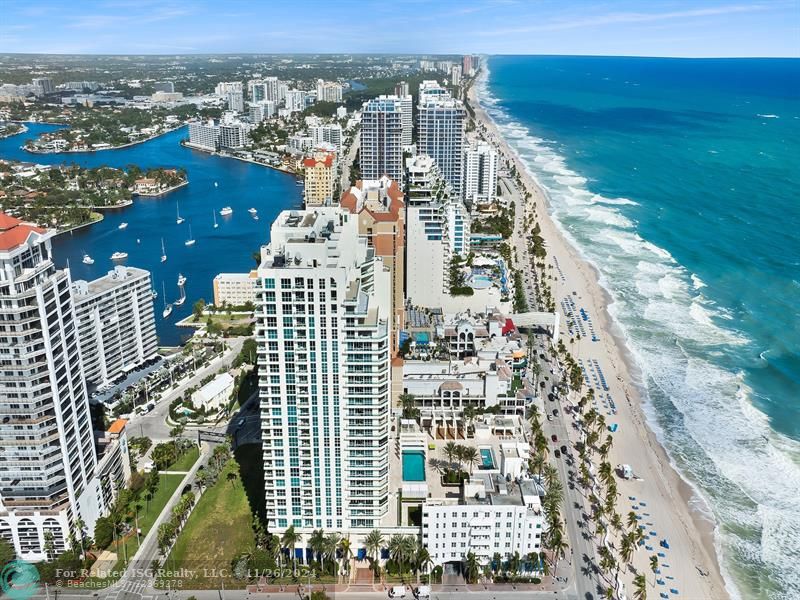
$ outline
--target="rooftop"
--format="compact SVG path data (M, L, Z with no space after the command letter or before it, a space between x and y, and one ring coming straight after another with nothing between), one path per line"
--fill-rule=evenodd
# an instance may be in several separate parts
M23 222L16 218L0 212L0 250L11 250L25 244L33 233L40 234L44 234L46 230Z
M117 265L114 269L108 272L108 274L91 281L79 280L74 281L72 285L72 292L75 297L76 303L80 303L93 297L104 293L120 286L135 279L149 276L149 272L138 268L121 265Z

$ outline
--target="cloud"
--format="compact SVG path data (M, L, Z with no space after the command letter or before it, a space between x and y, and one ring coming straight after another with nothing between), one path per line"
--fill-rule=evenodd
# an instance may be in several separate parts
M699 18L705 17L762 11L770 8L764 5L753 4L751 5L732 5L677 11L655 13L621 12L599 15L582 19L554 21L521 27L505 28L486 31L476 31L475 35L492 36L499 36L520 33L530 33L540 31L553 31L622 24L650 23L669 20Z

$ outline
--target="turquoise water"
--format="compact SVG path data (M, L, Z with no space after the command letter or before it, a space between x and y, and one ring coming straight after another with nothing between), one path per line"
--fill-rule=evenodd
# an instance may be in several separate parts
M791 597L800 587L800 444L800 208L800 60L690 60L584 57L494 57L489 60L490 79L483 89L483 104L551 198L551 213L575 247L600 270L602 284L614 299L609 308L638 367L649 420L681 473L700 491L716 518L724 571L732 590L747 598Z
M402 454L402 480L408 482L416 482L425 481L425 456L423 452L413 451L404 451Z
M75 163L88 167L104 165L123 168L132 163L144 168L161 166L187 169L189 185L158 199L136 199L130 207L103 212L106 218L101 222L54 239L54 259L61 268L69 263L73 280L97 278L114 267L109 257L116 251L125 251L130 255L124 264L150 270L158 296L156 300L157 330L161 345L176 345L194 330L176 328L173 323L191 314L193 302L200 298L213 302L212 280L219 272L244 272L256 267L252 254L268 241L270 224L281 210L301 206L301 190L293 177L262 166L231 159L218 157L182 147L179 142L187 134L181 130L129 148L91 153L34 155L19 148L25 141L55 127L46 125L32 124L27 133L0 140L0 158L51 164ZM162 281L170 303L180 295L177 285L178 273L185 274L187 299L183 306L175 308L167 320L160 318L163 307ZM221 217L218 210L229 205L235 210L231 216ZM85 251L96 260L92 266L80 262ZM168 258L164 264L160 262L162 236ZM188 247L183 244L189 236L189 225L196 245ZM251 207L258 209L259 221L254 220L247 211ZM176 225L176 208L186 220L182 225ZM212 211L216 212L218 228L214 230ZM130 225L123 231L117 228L122 221Z
M495 465L494 464L492 453L491 449L487 448L482 448L479 450L482 462L482 466L487 469L493 469Z

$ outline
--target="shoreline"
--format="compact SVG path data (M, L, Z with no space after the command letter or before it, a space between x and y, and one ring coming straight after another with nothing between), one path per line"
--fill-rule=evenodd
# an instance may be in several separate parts
M178 130L187 125L185 123L178 126L140 140L134 141L118 146L96 149L76 150L48 151L34 150L22 145L21 147L24 151L33 154L54 154L58 155L65 154L80 154L119 150L127 148L156 139L163 136ZM64 125L68 128L72 127L68 124ZM42 123L49 124L58 125L53 123Z
M621 424L611 455L611 464L636 461L637 470L645 475L646 483L618 481L622 497L647 496L648 504L655 513L656 499L661 503L661 510L653 519L661 530L665 530L670 541L671 551L669 557L673 573L680 576L681 594L689 597L716 598L731 597L731 590L721 568L716 527L706 501L693 484L683 478L651 427L644 412L641 373L625 342L623 332L607 309L613 301L609 293L600 283L600 273L569 241L550 213L550 200L547 192L528 171L527 166L502 135L497 125L481 105L477 87L489 77L485 66L468 90L469 103L475 114L475 121L486 128L489 140L497 145L502 158L514 164L522 182L524 190L531 194L525 209L538 208L535 213L547 246L549 263L556 259L566 278L566 283L557 277L552 284L554 302L578 289L580 302L589 309L602 342L578 341L577 348L565 341L576 358L586 358L586 351L594 351L592 358L599 359L617 405L617 414L612 418ZM632 562L642 573L648 574L647 553L637 551ZM695 506L698 500L706 507L705 512ZM630 586L631 577L625 576L626 587ZM621 502L620 513L627 514ZM642 457L642 447L648 450Z
M180 183L165 189L157 193L140 193L132 192L132 195L137 197L144 198L157 198L168 194L189 184L188 179Z
M14 121L7 121L10 123L15 123L21 125L22 128L18 131L11 133L0 135L0 139L5 139L19 135L23 134L29 131L29 129L25 123L18 122Z
M80 229L99 223L103 221L105 217L104 215L98 212L93 212L93 214L97 215L97 218L91 221L57 232L54 237L73 232Z
M265 167L294 177L295 179L302 180L302 179L298 173L269 164L252 159L241 157L218 151L211 151L191 144L187 142L181 142L182 147L197 151L213 156L225 158L229 158Z

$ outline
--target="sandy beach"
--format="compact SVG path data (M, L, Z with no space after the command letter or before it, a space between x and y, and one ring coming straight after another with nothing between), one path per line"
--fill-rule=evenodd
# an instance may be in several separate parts
M503 138L495 124L479 104L477 83L469 89L469 100L478 122L486 126L483 136L495 144L502 154L501 163L513 162L530 197L524 214L534 214L546 243L548 264L553 265L551 285L556 306L562 317L561 338L575 359L581 359L584 365L594 364L599 367L609 388L607 392L593 382L597 396L610 394L617 410L614 416L599 403L595 406L608 423L618 425L608 460L612 465L630 464L639 480L627 480L617 477L619 494L616 511L625 519L631 509L637 512L651 537L634 554L632 563L637 571L646 575L648 597L658 598L660 593L676 589L681 597L695 599L721 599L730 597L719 568L714 539L714 522L702 511L705 503L673 468L666 453L647 424L641 405L638 370L625 347L618 325L613 322L607 310L611 298L599 284L597 272L566 240L550 216L547 195L530 174L518 155ZM591 341L591 335L571 343L561 302L565 297L574 300L576 314L582 307L589 315L598 341ZM661 585L655 584L649 565L650 556L664 553L659 559ZM632 596L634 574L623 570L621 575L628 597ZM659 541L668 539L669 549L660 547ZM573 508L565 507L568 519Z

